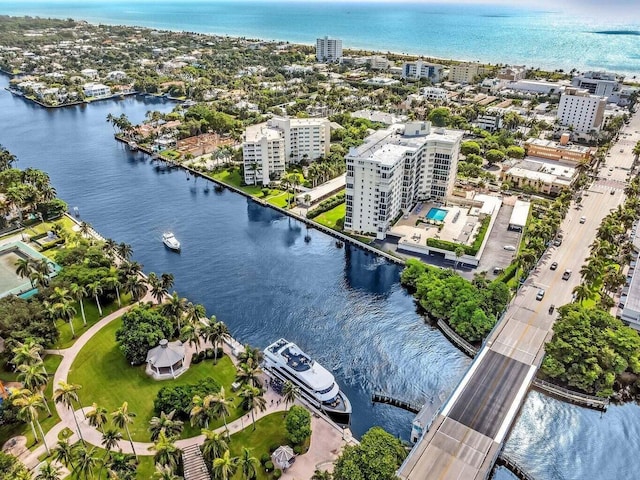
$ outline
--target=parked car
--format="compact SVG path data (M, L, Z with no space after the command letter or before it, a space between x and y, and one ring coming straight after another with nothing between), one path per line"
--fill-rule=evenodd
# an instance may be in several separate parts
M553 313L555 309L555 305L553 304L551 304L549 308L549 314L553 314Z
M497 275L503 273L504 271L504 269L500 267L494 267L493 270L493 274Z
M554 261L550 266L550 270L556 270L558 266L558 262L556 262Z
M572 271L570 269L566 269L568 270L565 270L562 276L563 281L564 280L568 280L570 278Z
M506 245L502 248L505 250L510 251L515 251L516 249L516 247L511 245Z
M586 217L584 216L582 216L579 221L580 224L584 224L586 221Z
M536 300L541 301L543 298L545 294L545 290L543 289L539 289L536 296Z

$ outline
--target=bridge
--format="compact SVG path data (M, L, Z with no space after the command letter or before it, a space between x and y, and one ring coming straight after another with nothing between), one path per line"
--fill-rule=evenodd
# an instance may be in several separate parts
M623 189L612 190L599 179L582 196L582 206L572 205L561 226L565 239L561 246L550 246L510 304L504 315L489 336L460 383L429 425L425 425L418 441L397 473L402 480L487 479L490 473L544 356L544 344L552 337L552 327L558 310L549 313L551 305L559 306L571 302L573 288L579 284L579 271L584 260L589 255L589 247L603 218L624 200ZM606 165L620 182L626 182L634 159L630 152L623 154L617 146L613 146ZM620 138L627 134L625 141L632 137L632 143L640 139L640 116L635 114L629 126L624 126ZM574 272L566 281L561 278L565 269ZM555 261L559 265L557 270L550 270L549 265ZM536 299L540 290L544 290L542 300Z

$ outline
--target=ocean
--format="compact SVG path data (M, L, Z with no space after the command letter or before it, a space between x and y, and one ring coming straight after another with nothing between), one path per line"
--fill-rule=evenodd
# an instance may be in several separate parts
M640 20L634 11L625 12L624 7L610 8L617 16L613 21L601 16L570 14L561 11L490 5L410 2L322 2L231 0L215 1L74 1L12 1L0 0L0 14L82 19L95 23L137 25L162 29L178 30L314 44L316 38L327 35L342 39L345 48L416 54L438 58L495 63L519 64L547 69L579 70L596 69L615 71L632 77L640 75Z

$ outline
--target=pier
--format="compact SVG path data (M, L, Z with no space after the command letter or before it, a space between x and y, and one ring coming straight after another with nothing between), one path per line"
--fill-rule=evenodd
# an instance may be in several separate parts
M414 413L419 413L422 407L418 405L402 400L396 398L379 392L374 392L372 395L372 402L377 403L381 403L391 405L408 411Z

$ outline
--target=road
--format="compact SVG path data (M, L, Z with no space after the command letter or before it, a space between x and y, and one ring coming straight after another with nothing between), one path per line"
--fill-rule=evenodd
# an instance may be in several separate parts
M603 218L624 201L624 187L629 178L633 159L631 149L640 138L640 115L635 114L629 125L624 126L597 178L583 194L580 206L572 205L561 226L564 237L562 245L548 249L511 303L503 320L492 334L464 377L433 423L430 429L416 445L398 472L400 478L408 480L439 479L483 479L487 477L527 393L529 386L544 356L544 344L552 335L552 327L558 311L549 314L549 307L563 305L572 301L572 289L580 283L579 271L589 253L589 247ZM571 270L572 274L566 281L562 279L564 270ZM541 300L535 299L541 288L546 292ZM549 268L552 262L559 262L555 271ZM584 215L584 223L579 222Z

